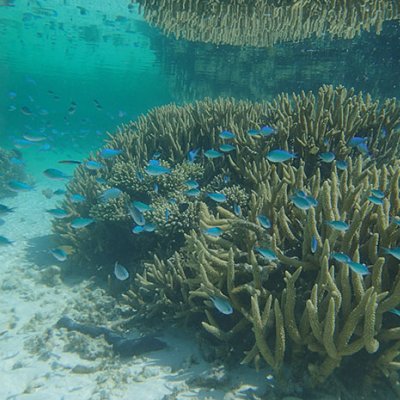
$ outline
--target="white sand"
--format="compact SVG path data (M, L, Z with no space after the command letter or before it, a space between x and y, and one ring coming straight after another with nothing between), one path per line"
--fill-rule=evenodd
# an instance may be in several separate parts
M45 183L36 185L35 191L20 194L16 197L0 200L4 204L16 208L15 212L5 217L6 223L0 227L0 234L16 242L12 246L0 247L0 400L36 399L85 400L128 399L132 400L183 399L256 399L267 390L266 371L258 372L246 367L238 367L232 371L225 372L228 382L215 388L197 387L192 380L216 367L205 362L199 353L197 344L190 333L172 328L159 337L169 345L166 349L141 356L122 360L115 356L103 338L93 338L77 333L55 328L56 321L64 315L91 321L98 321L99 325L115 322L122 306L90 280L78 280L70 282L71 278L62 280L60 274L63 264L55 261L44 249L50 244L47 237L51 232L50 215L44 210L55 206L60 196L48 200L41 193L42 188L52 186ZM62 186L52 184L54 189Z

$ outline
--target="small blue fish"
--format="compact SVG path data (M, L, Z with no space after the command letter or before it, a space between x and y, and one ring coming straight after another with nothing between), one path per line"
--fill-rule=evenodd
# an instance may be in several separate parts
M194 189L199 187L199 185L197 181L193 180L186 180L184 183L184 185L188 187L190 189Z
M15 180L11 180L7 182L7 188L12 191L17 192L24 192L33 190L33 187L30 185L26 183L19 181Z
M183 194L190 197L195 197L200 196L198 195L202 192L197 188L193 188L188 190L183 191Z
M342 252L333 252L330 254L331 258L332 258L339 262L347 264L347 263L351 261L351 258L346 254Z
M64 249L60 248L55 248L48 251L52 254L54 258L56 258L58 261L63 262L67 260L68 255Z
M242 215L242 213L240 205L235 202L233 205L233 209L234 213L237 217L241 217Z
M335 158L335 154L332 152L322 152L324 153L320 153L318 157L320 161L324 162L325 163L329 163L333 162Z
M385 196L384 192L378 189L372 189L371 192L371 194L375 197L379 199L383 199Z
M168 208L166 208L165 211L165 222L167 223L169 219L170 212Z
M267 229L271 228L272 225L270 219L268 218L264 215L258 215L257 218L258 221L263 228Z
M229 183L230 181L230 176L228 175L224 175L223 177L223 181L225 185Z
M26 140L32 142L40 142L46 140L47 138L46 136L34 135L24 134L23 137Z
M137 225L133 227L132 231L134 234L138 234L144 231L144 227L139 225Z
M10 245L14 242L12 241L7 238L3 236L0 236L0 247L1 247L5 246L4 247L8 245Z
M260 134L265 137L265 136L269 136L275 134L276 132L277 131L273 128L269 126L264 126L259 130L259 134Z
M233 309L228 299L217 296L210 296L211 301L212 301L214 306L217 310L223 314L228 315L232 314L233 313Z
M188 153L188 159L189 163L194 163L196 159L196 158L198 155L200 149L198 148L196 149L190 150Z
M114 266L114 274L117 279L121 281L127 280L129 277L129 273L127 269L122 265L117 262L116 262Z
M54 217L58 219L60 219L67 218L71 216L71 213L63 209L59 208L53 208L55 209L51 209L45 210Z
M285 150L277 149L276 149L269 152L266 157L270 162L276 163L280 163L297 158L297 155L289 152Z
M12 157L8 160L14 165L22 166L26 164L25 163L24 160L20 159L21 158Z
M171 172L170 168L165 167L161 165L149 165L144 169L147 174L151 176L158 176L166 174L170 174Z
M296 195L290 197L294 205L298 208L302 210L307 210L312 207L312 204L308 201L306 197L298 196L300 195Z
M343 232L347 231L349 229L349 225L346 222L338 220L334 220L332 221L325 221L325 223L333 229L338 231Z
M350 261L346 263L352 271L358 274L363 275L369 275L370 273L370 272L365 264L352 261Z
M67 175L63 172L60 170L54 168L50 168L43 171L43 173L44 175L49 178L55 180L62 180L71 178L71 176Z
M106 148L102 150L101 149L100 156L101 157L105 159L109 159L117 156L121 154L122 152L122 150L118 149L112 149Z
M356 147L361 144L366 142L369 139L365 137L359 137L355 136L349 140L348 145L351 147Z
M73 194L69 196L71 197L70 198L71 202L76 203L81 203L86 201L86 200L85 196L84 196L80 194Z
M235 138L235 134L229 131L225 130L223 131L219 134L219 137L222 139L231 139Z
M396 247L394 248L382 248L385 254L387 254L391 255L397 259L398 260L400 260L400 247Z
M247 134L250 136L259 136L260 134L260 130L255 129L251 129L247 131Z
M157 226L155 223L146 223L143 227L144 231L148 232L152 232L156 230Z
M78 160L66 159L62 159L64 160L59 160L58 163L63 164L78 165L82 164L82 162Z
M58 189L54 191L54 195L64 195L66 192L66 190L62 189Z
M148 165L156 166L160 165L160 160L156 159L151 159L148 161Z
M99 170L103 168L105 166L101 163L93 160L89 160L84 163L85 167L90 170Z
M376 197L372 195L373 196L368 196L368 200L374 204L377 205L383 205L383 199L381 198Z
M223 144L219 146L219 150L220 150L225 153L232 152L230 151L236 150L236 147L230 144Z
M217 237L221 236L223 233L224 232L222 228L218 227L210 227L212 228L204 229L203 228L203 233L210 236Z
M138 209L133 205L128 204L127 206L129 213L129 214L137 225L141 226L145 225L146 222L144 217L140 210Z
M159 190L159 185L156 183L153 184L153 189L156 194L158 194Z
M14 211L15 208L11 208L5 205L1 204L0 205L0 215L5 215Z
M99 198L102 203L105 203L112 199L115 199L119 197L122 193L123 192L119 189L114 187L107 189L103 192L100 194Z
M222 193L213 192L211 193L207 193L207 196L211 199L217 202L225 202L227 200L226 195Z
M142 213L149 211L151 211L153 208L148 204L144 203L140 201L134 201L133 200L132 205Z
M340 170L346 170L348 167L348 163L344 160L337 160L336 163L337 168Z
M213 159L218 158L223 156L223 153L222 153L218 151L213 149L210 149L204 152L204 156L208 158L209 159Z
M370 155L367 143L359 143L361 144L357 145L357 148L360 153L364 155Z
M317 238L313 235L311 239L310 249L312 254L315 254L318 248L318 243Z
M70 224L72 228L76 229L80 229L88 226L94 222L94 219L92 218L87 218L79 217L72 220Z
M106 179L105 179L101 177L97 177L95 180L97 183L102 184L102 185L107 183Z
M258 247L254 247L254 250L258 252L260 254L269 262L274 261L278 259L276 254L275 253L275 252L270 249Z
M395 315L400 317L400 310L395 308L393 308L388 311Z

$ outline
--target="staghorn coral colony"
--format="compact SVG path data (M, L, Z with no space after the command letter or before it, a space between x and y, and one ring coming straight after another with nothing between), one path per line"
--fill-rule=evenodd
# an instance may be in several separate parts
M133 277L124 298L134 309L136 318L174 320L201 323L205 333L217 340L217 357L241 356L244 362L267 363L279 374L286 360L303 375L307 370L311 385L318 385L353 360L359 361L367 384L378 373L387 377L399 395L400 339L399 317L400 311L400 254L399 141L400 107L395 98L381 102L343 87L322 86L317 93L283 94L271 103L255 103L230 99L205 100L180 107L173 105L156 108L111 136L105 147L78 168L62 207L72 216L54 221L54 228L64 245L71 246L77 261L104 265L122 261ZM80 230L73 222L78 216L91 218L95 222ZM105 202L105 195L111 188L118 194ZM104 157L106 149L116 149L116 156Z
M363 30L370 31L374 29L378 35L381 31L383 22L400 19L400 10L398 0L358 0L346 1L324 0L236 0L230 1L216 0L137 0L143 10L144 17L147 21L162 29L165 33L174 35L178 39L183 38L187 40L244 46L269 47L281 42L297 42L312 37L320 37L328 35L334 38L352 39Z

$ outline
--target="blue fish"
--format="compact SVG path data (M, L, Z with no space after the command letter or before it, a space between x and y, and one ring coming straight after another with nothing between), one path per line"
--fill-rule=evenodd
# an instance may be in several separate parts
M197 181L193 180L186 180L184 183L184 185L188 187L190 189L194 189L199 187L199 185Z
M360 153L364 155L370 155L367 143L359 143L361 144L357 145L357 148Z
M20 159L21 158L12 157L8 160L14 165L21 166L25 165L25 164L24 160Z
M112 149L106 148L102 150L101 149L100 156L101 157L105 159L109 159L117 156L121 154L122 152L122 150L118 149Z
M312 204L308 201L306 197L298 196L300 195L296 195L294 196L290 196L291 199L294 205L298 208L303 210L307 210L312 207Z
M60 248L55 248L48 251L52 254L54 258L56 258L58 261L63 262L67 260L68 255L64 249Z
M277 131L273 128L269 126L264 126L259 130L259 134L260 134L265 137L265 136L269 136L275 134L276 132Z
M14 211L15 209L16 208L11 208L5 205L1 204L0 205L0 215L5 215Z
M79 217L72 220L70 224L72 228L76 229L80 229L88 226L94 222L94 220L93 218L89 218Z
M320 153L318 159L319 157L319 160L325 163L329 163L333 162L335 158L335 154L332 152L322 152L324 153Z
M260 130L255 129L251 129L247 131L247 134L250 136L259 136L260 134Z
M138 234L144 231L144 227L140 225L137 225L133 227L132 231L134 234Z
M71 213L63 209L59 208L53 208L55 209L51 209L45 210L54 217L58 219L60 219L67 218L71 216Z
M258 221L263 228L267 229L271 228L272 225L270 219L268 218L264 215L258 215L257 218Z
M212 301L214 306L217 310L223 314L228 315L232 314L233 313L233 309L228 299L217 296L210 296L211 301Z
M66 190L62 189L58 189L54 191L54 194L57 195L64 195L66 192Z
M336 163L337 168L340 170L346 170L348 167L348 163L344 160L337 160Z
M334 220L332 221L325 221L325 223L333 229L338 231L343 232L347 231L349 228L349 226L346 222L338 220Z
M51 179L58 180L62 180L71 178L71 176L67 175L63 172L60 170L54 168L50 168L45 170L44 169L43 173L45 176Z
M1 247L5 246L4 247L8 245L10 245L14 242L12 241L7 238L3 236L0 236L0 247Z
M147 174L151 176L158 176L166 174L170 174L171 172L170 168L165 167L161 165L149 165L144 169Z
M200 149L198 148L196 149L190 150L188 153L188 159L189 163L194 163L196 159L196 158L198 155Z
M156 194L159 192L159 185L156 183L153 184L153 189Z
M190 197L195 197L200 196L198 195L202 192L197 188L194 188L190 189L183 191L183 194Z
M209 159L213 159L218 158L223 156L223 153L222 153L218 151L213 149L210 149L204 152L204 156L208 158Z
M351 258L346 254L342 252L332 252L330 255L332 258L339 262L347 264L347 263L351 261Z
M26 183L19 181L15 180L11 180L7 182L7 188L12 191L17 192L24 192L33 190L33 187L30 185Z
M400 260L400 247L396 247L394 248L382 248L385 254L387 254L391 255L397 259L398 260Z
M223 144L219 146L219 150L220 150L225 153L230 152L236 149L237 148L233 145L229 144Z
M121 281L127 280L129 277L129 273L127 269L122 265L117 262L115 262L114 269L114 274L117 279Z
M149 211L151 211L153 208L148 204L144 203L140 201L134 201L133 200L132 205L142 213Z
M368 139L365 137L359 137L355 136L349 140L348 145L351 147L356 147L361 144L366 142Z
M277 149L270 151L266 156L267 159L271 162L276 163L280 163L297 158L297 155L289 152L285 150Z
M85 167L90 170L99 170L103 168L104 166L103 164L93 160L89 160L84 163Z
M102 184L102 185L107 183L106 179L105 179L101 177L98 177L95 179L97 183Z
M221 236L223 233L224 232L222 228L218 227L210 227L212 228L204 229L203 228L203 233L210 236L217 237Z
M363 275L369 275L370 273L370 272L365 264L352 261L350 261L346 263L352 271L358 274Z
M388 311L395 315L400 317L400 310L395 308L393 308L389 310Z
M242 213L240 205L235 202L233 205L233 209L234 213L237 217L241 217L242 215Z
M315 254L316 252L318 247L318 243L317 238L313 235L311 239L310 249L312 254Z
M128 204L127 207L130 215L134 221L137 225L142 226L146 224L145 218L144 217L140 210L136 208L132 203L132 205Z
M371 202L376 205L383 205L383 199L381 198L376 197L372 195L370 196L368 196L368 200Z
M156 159L151 159L148 161L148 165L156 166L160 165L160 160Z
M85 201L86 201L86 200L85 196L84 196L80 194L71 194L70 197L71 202L76 203L81 203Z
M211 199L217 202L225 202L227 200L226 195L222 193L213 192L211 193L207 193L207 196Z
M384 192L378 189L372 189L371 192L371 194L375 197L379 199L383 199L385 196Z
M219 134L219 137L222 139L231 139L235 138L235 134L229 131L225 130L223 131Z
M166 208L165 211L165 222L167 223L169 219L170 212L168 208Z
M278 259L277 256L273 250L265 248L258 247L254 247L254 250L258 252L260 254L269 262L274 261Z
M149 232L154 232L157 227L155 223L146 223L143 227L144 231Z
M113 187L112 188L106 189L104 192L100 194L99 198L101 202L105 203L112 199L115 199L119 197L122 193L122 192L120 189Z

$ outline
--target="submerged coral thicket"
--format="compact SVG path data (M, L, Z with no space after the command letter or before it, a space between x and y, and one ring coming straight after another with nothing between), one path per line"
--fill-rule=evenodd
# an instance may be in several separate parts
M381 32L384 21L400 19L400 10L399 3L394 0L369 0L339 1L321 0L311 1L307 0L291 1L269 0L256 0L248 1L236 0L230 1L216 0L137 0L143 9L145 19L151 23L159 27L168 34L172 34L178 38L182 38L193 41L209 42L219 44L244 45L262 47L268 47L280 42L293 41L297 42L314 36L321 37L327 34L333 37L349 39L353 38L363 30Z
M398 270L400 219L399 179L400 175L398 128L400 121L400 107L396 100L374 101L370 96L340 87L323 86L317 93L283 94L271 103L255 103L230 99L206 100L179 107L172 105L155 109L122 129L108 141L106 148L119 149L122 153L111 159L102 159L100 153L93 156L102 166L94 171L82 165L69 185L69 194L63 206L74 215L69 220L58 220L53 226L65 244L72 246L78 259L85 260L90 255L95 263L125 259L129 270L137 274L124 298L134 308L137 318L162 318L200 322L207 333L248 362L263 360L278 372L289 357L302 372L308 370L314 384L322 382L349 357L363 357L365 371L380 371L397 387L399 358L396 308L400 302L400 274ZM79 215L92 217L96 221L85 229L75 229L68 223ZM106 188L118 188L122 193L106 202L100 197ZM85 201L75 203L72 194L83 194ZM134 201L141 201L133 210L128 206Z
M8 184L12 180L22 180L26 178L24 167L22 160L18 158L16 154L11 151L3 150L5 149L0 148L0 197L6 196L12 194Z

